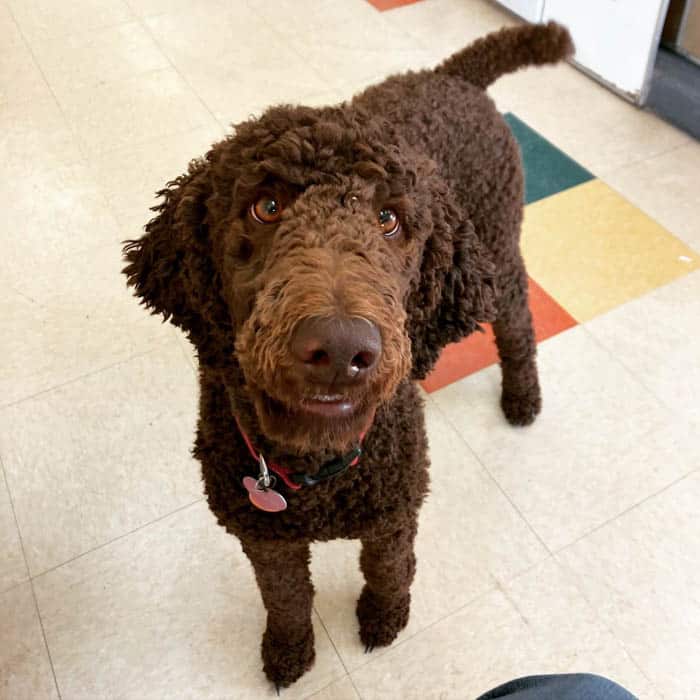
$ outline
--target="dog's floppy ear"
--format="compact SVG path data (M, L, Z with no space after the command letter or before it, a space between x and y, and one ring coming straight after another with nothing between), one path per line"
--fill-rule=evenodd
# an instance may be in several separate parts
M449 343L456 342L476 330L481 330L480 323L492 322L496 316L494 283L495 267L486 249L478 238L471 221L465 219L451 230L447 222L440 222L426 242L418 281L411 293L408 304L408 331L412 344L412 379L424 379L434 365L443 347Z
M153 209L157 215L145 226L145 234L138 240L125 241L124 258L127 264L123 271L136 294L145 306L187 332L193 343L199 347L206 337L206 329L211 311L212 299L219 298L215 287L217 276L210 259L206 214L206 201L211 193L208 160L191 161L187 173L170 182L158 194L163 200Z

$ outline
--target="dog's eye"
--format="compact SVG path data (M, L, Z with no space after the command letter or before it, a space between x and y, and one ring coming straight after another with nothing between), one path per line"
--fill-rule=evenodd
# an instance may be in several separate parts
M268 195L262 195L255 203L251 205L250 214L257 222L265 224L275 223L280 220L282 212L282 207L280 201L273 197Z
M398 215L393 209L387 208L380 209L378 216L378 221L383 234L385 238L390 238L395 236L398 232L400 228L400 221Z

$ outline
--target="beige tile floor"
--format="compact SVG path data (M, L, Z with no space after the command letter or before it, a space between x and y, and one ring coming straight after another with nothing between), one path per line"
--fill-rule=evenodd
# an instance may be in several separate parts
M197 466L188 453L195 417L196 385L192 353L180 336L138 308L119 276L119 240L138 235L152 193L235 122L275 101L335 102L393 70L429 66L476 36L514 20L486 0L426 0L381 15L363 0L77 0L0 0L0 203L2 207L0 422L0 697L7 700L127 698L272 698L257 653L264 617L251 572L236 542L219 530L202 499ZM690 699L700 696L700 368L700 272L694 272L541 344L540 363L546 400L542 418L527 432L510 429L497 409L498 370L491 367L431 395L426 405L433 460L433 491L422 513L413 616L394 646L365 657L356 635L353 606L361 584L355 542L337 542L314 547L316 665L285 698L469 698L512 676L545 672L594 671L619 679L641 698ZM491 90L501 110L511 110L687 244L700 252L700 147L692 139L615 97L567 65L505 77Z

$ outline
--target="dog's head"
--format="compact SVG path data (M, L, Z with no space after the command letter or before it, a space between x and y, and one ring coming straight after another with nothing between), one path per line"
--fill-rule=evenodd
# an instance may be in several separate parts
M378 405L391 397L402 379L425 377L445 343L453 342L493 317L492 267L465 213L458 210L431 160L406 144L390 124L360 110L344 107L319 109L279 107L238 127L234 135L215 145L204 159L191 162L188 173L169 184L143 238L125 245L127 279L146 305L188 332L204 367L235 368L243 380L235 391L244 392L262 432L272 440L298 450L343 449L368 426Z

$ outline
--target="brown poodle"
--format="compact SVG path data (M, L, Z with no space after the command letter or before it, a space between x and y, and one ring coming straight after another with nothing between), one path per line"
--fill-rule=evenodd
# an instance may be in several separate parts
M294 682L314 661L309 542L337 538L361 539L360 567L367 581L357 603L360 638L368 650L391 642L408 621L418 511L428 491L428 458L422 406L414 381L425 377L445 345L493 323L503 373L502 408L512 425L532 423L541 404L525 270L518 246L524 187L518 146L484 89L501 75L527 65L556 62L573 52L568 31L552 23L503 30L481 39L432 70L394 76L340 106L318 108L279 106L241 125L159 193L163 198L142 239L127 242L125 275L146 306L184 330L198 351L201 398L195 455L201 462L208 501L220 524L239 539L254 568L268 617L261 647L265 674L280 687Z

